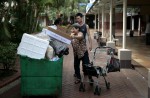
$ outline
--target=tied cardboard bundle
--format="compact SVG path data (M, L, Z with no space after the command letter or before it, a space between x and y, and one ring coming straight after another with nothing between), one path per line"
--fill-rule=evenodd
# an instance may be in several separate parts
M53 29L54 28L48 27L47 26L47 30L46 28L44 32L46 32L46 34L53 38L58 40L64 43L69 44L71 43L71 39L69 35L70 34L67 34L61 31Z

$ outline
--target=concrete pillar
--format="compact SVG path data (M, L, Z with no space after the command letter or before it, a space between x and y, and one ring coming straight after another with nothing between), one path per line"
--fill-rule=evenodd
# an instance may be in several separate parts
M110 41L107 42L106 45L114 49L115 49L115 42L112 41L112 20L113 8L113 0L109 0L111 1L110 4Z
M98 8L98 31L100 31L100 8Z
M111 0L110 5L110 41L112 41L112 26L113 14L113 0Z
M112 22L112 36L115 37L115 6L113 4L113 9Z
M127 0L124 0L123 3L123 47L121 48L125 49L126 47L126 30L127 32L126 27L127 15L126 16L127 10Z
M141 18L139 16L138 27L138 33L140 37L141 34Z
M131 63L131 59L132 51L128 49L124 49L126 48L126 22L127 18L126 20L127 16L126 17L127 9L127 0L123 0L123 45L122 49L119 49L118 52L118 59L119 59L121 64L121 68L132 68Z
M129 35L131 37L135 36L134 35L134 19L132 15L132 11L131 14L131 20L130 25L131 23Z
M104 6L102 6L102 37L104 37Z
M102 7L102 38L101 36L102 41L106 43L107 42L107 38L105 37L104 36L104 14L105 16L104 9L104 4Z
M141 25L141 18L139 16L138 27L138 31L140 31Z
M130 23L130 30L132 30L132 13L131 11Z
M96 15L98 14L95 14L95 31L97 31L96 25L97 27L96 23L97 25L97 20L96 22L97 18Z
M134 31L134 18L132 16L132 31Z

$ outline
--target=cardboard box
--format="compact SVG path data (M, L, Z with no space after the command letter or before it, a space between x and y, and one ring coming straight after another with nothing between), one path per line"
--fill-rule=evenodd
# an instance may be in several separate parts
M56 30L50 27L48 27L45 29L46 31L45 30L46 34L64 43L69 44L71 43L71 39L70 35L65 33L62 31Z

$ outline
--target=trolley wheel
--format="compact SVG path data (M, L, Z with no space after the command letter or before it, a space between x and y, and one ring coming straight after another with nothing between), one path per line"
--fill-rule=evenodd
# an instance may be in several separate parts
M79 89L79 91L85 92L85 84L81 83Z
M96 87L94 93L94 95L100 95L101 91L101 88L97 86Z
M109 89L110 89L110 82L107 82L106 84L106 88Z
M93 86L94 82L94 80L92 79L90 79L90 86Z

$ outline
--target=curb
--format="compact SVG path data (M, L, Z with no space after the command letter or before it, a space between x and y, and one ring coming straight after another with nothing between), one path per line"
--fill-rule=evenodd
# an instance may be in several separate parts
M17 74L16 72L15 77L7 77L11 79L7 79L3 81L2 82L1 84L0 82L0 89L7 85L20 78L21 77L20 73Z

